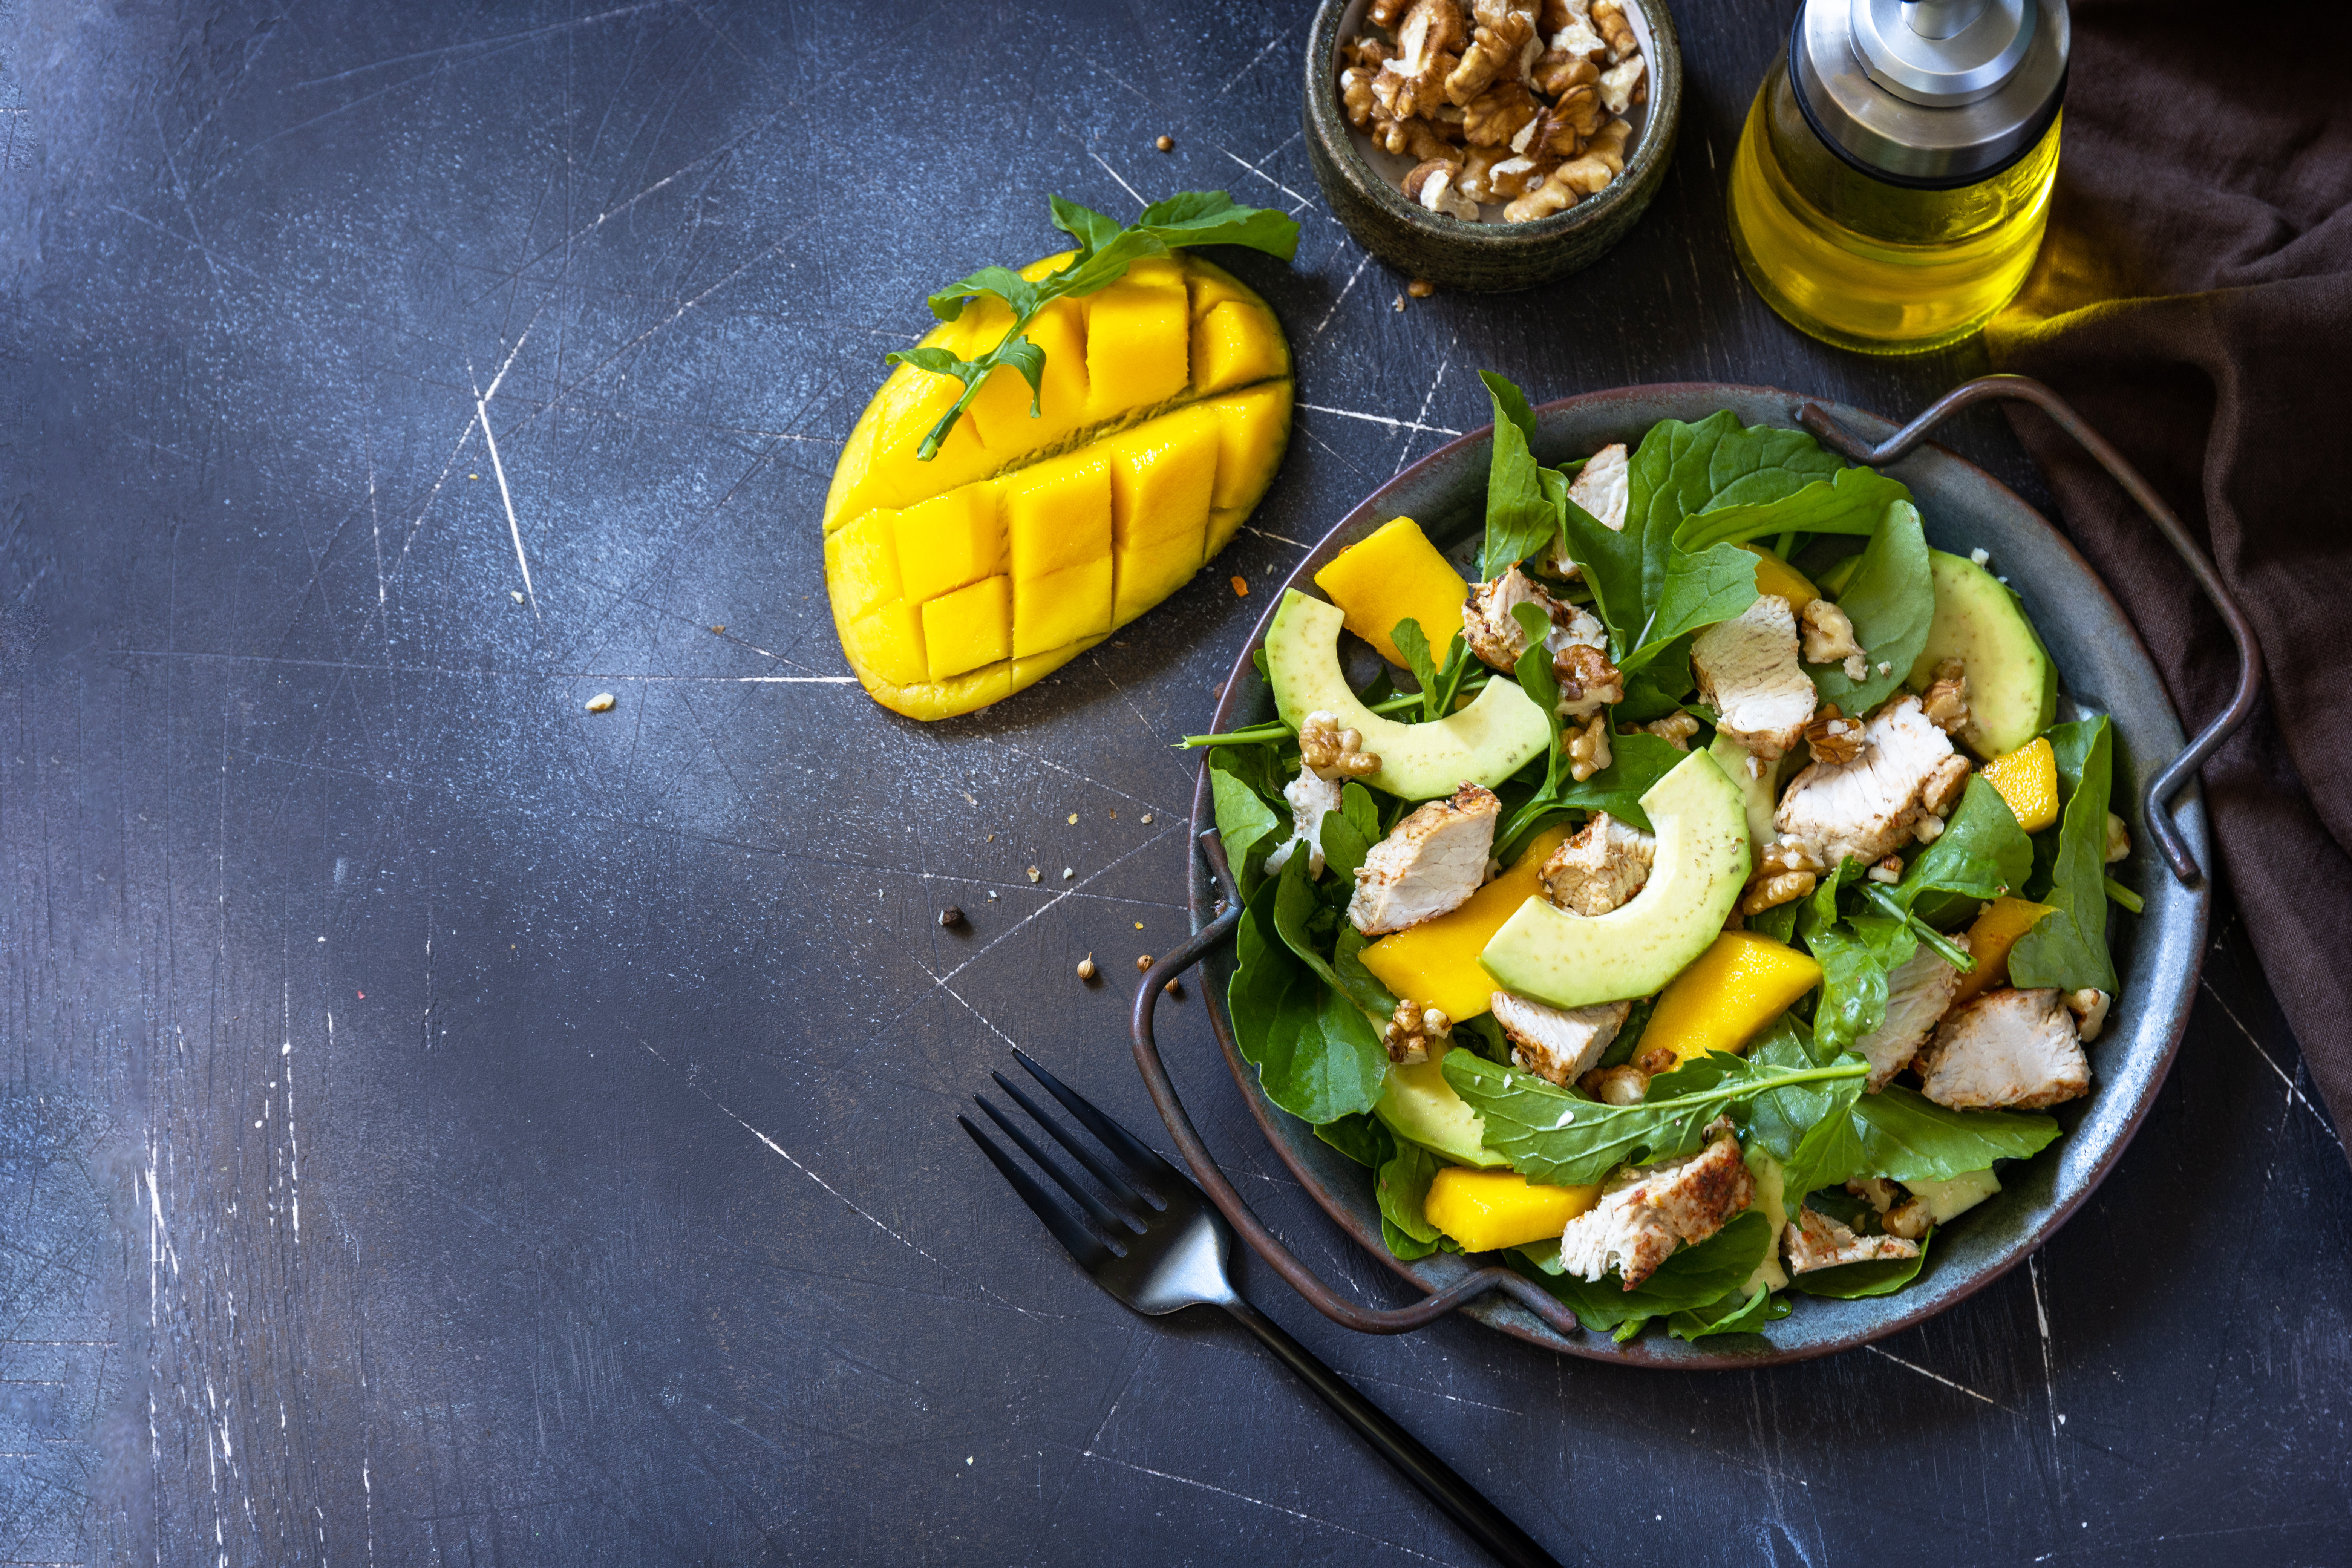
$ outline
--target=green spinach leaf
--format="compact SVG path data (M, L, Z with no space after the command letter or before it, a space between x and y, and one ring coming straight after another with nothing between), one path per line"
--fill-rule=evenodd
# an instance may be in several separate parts
M1213 752L1208 765L1213 804L1220 835L1232 872L1246 898L1257 889L1265 858L1289 834L1291 814L1274 775L1272 745L1224 747Z
M1741 614L1759 597L1755 580L1756 557L1734 545L1714 545L1694 552L1675 544L1669 548L1665 572L1659 593L1641 631L1639 646L1618 659L1621 669L1638 670L1665 652L1678 639Z
M1622 1163L1648 1163L1696 1150L1708 1121L1768 1089L1867 1076L1867 1066L1857 1061L1797 1068L1762 1065L1727 1053L1710 1053L1652 1079L1645 1100L1628 1106L1611 1105L1562 1090L1534 1076L1489 1063L1467 1052L1447 1052L1442 1074L1484 1120L1483 1144L1506 1155L1513 1168L1531 1180L1560 1185L1597 1182Z
M1841 1184L1864 1169L1863 1149L1852 1118L1853 1108L1862 1097L1865 1079L1856 1079L1785 1086L1759 1094L1749 1104L1746 1123L1752 1141L1762 1145L1785 1169L1785 1189L1793 1202L1816 1187ZM1825 1064L1801 1025L1785 1014L1749 1047L1747 1056L1761 1067L1795 1069Z
M2105 823L2112 786L2112 729L2105 715L2053 727L2048 733L2058 758L2062 783L2072 785L2058 829L2048 889L2039 900L2054 907L2011 949L2009 969L2012 984L2021 988L2053 986L2067 991L2093 987L2113 994L2119 988L2106 941Z
M1559 512L1542 479L1546 472L1530 453L1536 421L1521 390L1499 375L1482 371L1481 378L1489 392L1494 421L1486 503L1486 527L1480 565L1481 580L1493 581L1517 563L1549 548L1560 534ZM1561 480L1559 493L1565 494L1565 480Z
M1890 504L1837 603L1852 621L1866 661L1864 679L1853 681L1838 664L1805 667L1821 697L1857 719L1877 706L1905 680L1924 647L1937 607L1928 552L1917 510L1905 500Z
M1594 612L1611 633L1612 653L1621 658L1631 651L1645 620L1641 537L1627 531L1612 530L1566 497L1563 486L1560 511L1566 555L1579 565L1580 578L1592 593Z
M1768 1324L1786 1317L1794 1309L1785 1299L1773 1295L1768 1288L1759 1284L1744 1301L1730 1296L1706 1308L1681 1310L1668 1316L1669 1331L1673 1336L1688 1341L1722 1333L1761 1333Z
M1971 773L1959 806L1949 816L1945 831L1909 864L1901 881L1886 893L1897 907L1909 911L1927 894L1951 894L1981 902L2023 888L2032 869L2033 847L2004 798L1980 773Z
M1368 790L1352 780L1343 787L1341 810L1326 814L1319 834L1329 879L1325 884L1336 896L1352 892L1353 877L1381 836L1376 806Z
M1423 1206L1429 1187L1439 1165L1434 1154L1410 1141L1391 1137L1392 1154L1378 1168L1375 1183L1377 1199L1383 1224L1383 1237L1393 1255L1410 1261L1440 1249L1441 1234L1426 1218Z
M1382 1018L1391 1016L1399 1001L1362 963L1360 953L1372 940L1344 921L1339 924L1332 966L1339 988L1363 1013Z
M1592 811L1606 810L1612 816L1646 832L1653 831L1652 824L1639 805L1640 799L1674 767L1685 760L1687 753L1654 734L1640 731L1611 736L1612 764L1593 773L1581 784L1570 783L1557 796L1562 807Z
M1949 1110L1903 1086L1890 1085L1876 1095L1864 1095L1853 1107L1863 1157L1862 1172L1904 1182L1945 1180L1990 1167L1996 1159L2029 1159L2059 1136L2059 1126L2052 1117L2037 1112Z
M1912 501L1908 488L1875 470L1864 468L1840 468L1826 479L1816 479L1778 500L1716 505L1687 520L1681 528L1681 540L1687 549L1725 542L1743 542L1786 533L1869 535L1877 531L1890 503Z
M1228 1003L1238 1047L1258 1070L1269 1098L1290 1113L1317 1125L1372 1108L1384 1089L1388 1056L1364 1013L1308 964L1301 962L1276 929L1276 901L1285 880L1304 858L1295 857L1283 879L1268 884L1248 900L1235 935L1238 966L1228 989Z
M1648 431L1630 460L1627 534L1641 541L1643 563L1643 591L1645 608L1662 601L1677 535L1685 519L1712 510L1783 500L1814 481L1830 481L1845 465L1802 431L1761 426L1744 427L1736 415L1726 409L1695 424L1664 420ZM1690 543L1703 550L1706 542L1694 536Z
M1384 1124L1370 1112L1356 1112L1315 1127L1316 1137L1359 1164L1376 1171L1390 1156L1394 1140Z

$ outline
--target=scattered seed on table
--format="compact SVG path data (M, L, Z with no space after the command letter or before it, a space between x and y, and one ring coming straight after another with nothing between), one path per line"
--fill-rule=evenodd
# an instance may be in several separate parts
M1067 816L1066 821L1067 825L1076 826L1079 820L1077 813L1072 813Z
M1144 813L1139 818L1141 825L1150 826L1153 824L1153 815L1150 813Z
M1076 966L1077 976L1083 981L1092 981L1097 977L1097 970L1093 955L1089 952Z
M1025 869L1028 880L1034 884L1040 881L1042 874L1038 867L1032 865Z
M722 623L719 625L712 625L709 629L715 635L724 634L726 627Z
M1392 306L1392 311L1402 312L1406 308L1404 296L1401 294L1393 298Z
M1071 879L1075 875L1074 868L1066 867L1062 871L1062 879Z
M938 916L939 924L944 928L952 928L961 925L965 920L964 912L958 907L951 905L942 910Z
M1150 954L1145 953L1137 956L1135 966L1139 973L1145 972L1151 968L1152 961Z
M1179 979L1172 978L1165 984L1163 989L1164 993L1173 998L1181 998L1182 993Z
M1156 140L1154 144L1157 150L1164 153L1172 152L1175 143L1171 136L1162 133Z
M1435 286L1427 279L1415 278L1408 283L1407 293L1415 300L1430 298L1435 291Z
M520 591L510 590L510 596L514 603L519 605L526 602L524 594Z
M612 692L602 692L586 700L585 707L589 712L602 713L613 710L616 703L616 699Z

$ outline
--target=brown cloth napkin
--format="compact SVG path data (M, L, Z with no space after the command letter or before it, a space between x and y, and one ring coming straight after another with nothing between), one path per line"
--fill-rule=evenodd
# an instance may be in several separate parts
M2048 237L2026 290L1985 332L1993 365L2047 381L2127 455L2206 545L2257 633L2267 664L2266 704L2202 773L2221 858L2253 944L2339 1128L2352 1127L2352 6L2279 5L2236 12L2205 5L2088 1L2074 7L2074 50L2059 174ZM2011 405L2014 426L2051 481L2070 533L2130 611L2190 730L2224 708L2235 679L2233 647L2219 618L2153 528L2114 484L2038 413Z

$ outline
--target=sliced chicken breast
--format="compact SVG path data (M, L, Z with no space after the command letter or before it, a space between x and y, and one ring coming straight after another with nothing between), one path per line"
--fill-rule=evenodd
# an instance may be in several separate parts
M1513 1064L1564 1089L1599 1063L1631 1012L1630 1000L1562 1010L1498 990L1491 994L1490 1005L1494 1017L1513 1045Z
M1933 950L1922 944L1914 956L1889 974L1887 1011L1882 1026L1855 1040L1852 1048L1871 1063L1866 1092L1876 1093L1911 1063L1948 1008L1962 977L1960 973ZM1965 951L1968 939L1963 932L1949 939Z
M1423 804L1371 849L1356 874L1357 885L1347 912L1351 922L1367 936L1403 930L1459 907L1483 882L1500 807L1493 792L1465 782L1452 798Z
M2089 1089L2091 1072L2072 1016L2056 988L2024 990L2003 988L1984 993L1943 1020L1916 1062L1927 1098L1953 1109L2041 1109L2082 1096Z
M1919 1252L1915 1241L1889 1235L1860 1236L1843 1224L1810 1208L1802 1209L1799 1219L1787 1225L1784 1240L1790 1273L1800 1274L1855 1262L1913 1258Z
M1808 849L1825 868L1835 868L1847 855L1874 863L1903 846L1924 810L1922 793L1955 757L1949 738L1927 718L1916 697L1906 694L1884 707L1865 724L1861 752L1844 764L1816 760L1790 783L1775 812L1774 824L1782 839Z
M1774 760L1794 746L1817 709L1817 691L1800 664L1797 623L1787 597L1764 594L1737 618L1705 628L1693 640L1690 658L1703 700L1717 712L1717 730L1758 757Z
M1598 1205L1569 1222L1562 1234L1560 1257L1566 1271L1594 1283L1616 1268L1626 1290L1635 1289L1681 1245L1704 1241L1754 1200L1755 1184L1727 1117L1709 1126L1707 1142L1701 1152L1647 1166L1629 1167L1612 1179Z
M1580 832L1560 845L1546 861L1539 873L1547 899L1558 908L1580 916L1598 917L1622 906L1645 886L1653 867L1656 847L1655 838L1614 818L1605 811L1596 813Z

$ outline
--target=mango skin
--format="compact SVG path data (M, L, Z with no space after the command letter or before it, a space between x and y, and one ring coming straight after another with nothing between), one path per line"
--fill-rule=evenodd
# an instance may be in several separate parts
M1595 1205L1601 1192L1600 1184L1547 1185L1531 1183L1515 1171L1483 1171L1450 1165L1436 1172L1424 1201L1423 1213L1428 1222L1474 1253L1558 1238L1570 1221Z
M2009 805L2021 827L2031 835L2051 826L2059 818L2058 778L2053 748L2047 737L2038 737L2026 745L1983 764L1979 771Z
M1661 1047L1672 1049L1675 1068L1710 1051L1742 1052L1751 1037L1821 981L1821 966L1809 954L1760 934L1744 931L1724 932L1661 993L1639 1046L1643 1056Z
M835 624L851 670L879 703L913 719L932 720L971 711L1030 685L1097 644L1183 584L1229 541L1268 488L1287 446L1293 410L1292 360L1277 320L1255 292L1198 256L1139 260L1120 282L1089 298L1057 301L1033 322L1028 335L1047 351L1040 416L1030 418L1031 388L1009 367L996 372L929 463L915 459L916 447L961 390L955 380L900 364L886 378L845 442L824 510L824 564ZM982 300L922 340L971 357L1001 337L1010 320L1002 302ZM1066 252L1021 269L1033 281L1069 263ZM1110 331L1088 337L1096 313Z

